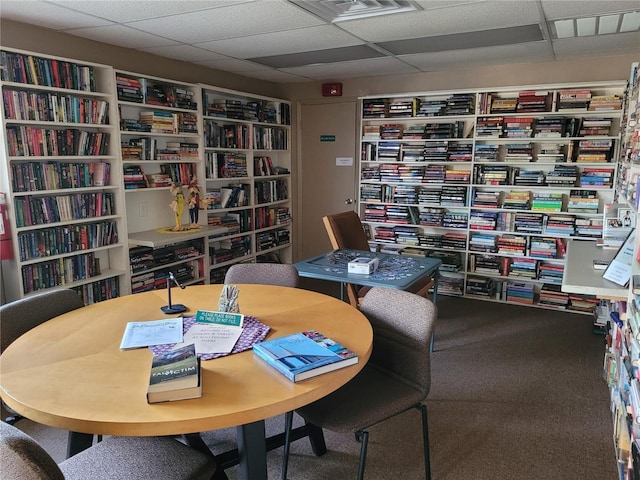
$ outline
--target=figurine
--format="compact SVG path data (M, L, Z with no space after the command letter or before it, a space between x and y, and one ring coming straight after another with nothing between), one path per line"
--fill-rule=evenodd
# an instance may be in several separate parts
M182 185L178 182L173 182L170 190L174 198L170 205L171 208L174 212L175 216L175 225L172 229L172 231L179 231L183 230L181 220L184 208L184 195L182 189Z
M189 184L188 189L188 205L190 220L190 228L198 228L199 211L201 208L203 202L201 199L201 192L199 187L197 183L197 177L193 176Z

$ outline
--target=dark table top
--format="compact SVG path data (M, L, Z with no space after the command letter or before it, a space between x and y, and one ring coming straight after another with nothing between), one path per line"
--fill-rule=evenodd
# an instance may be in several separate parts
M433 275L442 263L440 259L389 254L367 251L344 249L340 249L295 263L294 266L298 269L300 276L311 278L369 286L383 286L405 290L417 280L426 275ZM360 274L348 273L348 263L358 257L379 259L379 265L376 271L370 274Z

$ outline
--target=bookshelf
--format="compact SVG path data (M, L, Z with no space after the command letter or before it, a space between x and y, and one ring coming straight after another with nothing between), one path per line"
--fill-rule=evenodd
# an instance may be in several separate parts
M223 227L226 232L207 236L209 258L209 282L221 283L229 266L239 262L277 261L291 264L291 204L290 103L279 99L248 94L201 84L206 192L206 223L212 227Z
M617 170L624 82L597 83L502 87L496 89L414 93L360 98L362 108L359 213L369 233L371 247L385 252L438 257L443 261L438 293L463 296L592 314L596 307L595 299L570 297L560 292L567 238L597 239L602 233L603 205L613 202Z
M0 190L6 192L10 233L14 254L4 272L8 298L15 299L57 286L73 288L80 293L87 304L122 295L128 274L127 235L117 141L116 106L113 100L114 83L113 70L109 66L11 49L0 50L2 103L2 168Z
M131 292L137 292L153 288L165 288L169 270L184 284L206 283L206 256L204 244L208 229L201 215L191 217L190 202L192 187L195 195L202 196L204 172L201 117L199 106L200 90L197 85L130 72L116 70L115 81L120 127L119 131L123 186L126 199L126 216L128 224L131 267ZM186 255L177 255L184 250ZM199 212L197 207L192 213Z
M640 357L640 282L632 280L629 284L627 301L608 304L606 311L610 313L604 363L604 377L610 389L611 407L615 450L620 480L636 478L640 469L640 391L638 366ZM632 66L626 90L623 110L621 138L622 144L618 157L619 173L616 187L620 203L628 205L636 216L636 230L639 224L638 207L638 176L640 172L640 125L638 121L640 117L640 72L639 63L635 62ZM636 233L632 266L632 275L640 275L640 238Z

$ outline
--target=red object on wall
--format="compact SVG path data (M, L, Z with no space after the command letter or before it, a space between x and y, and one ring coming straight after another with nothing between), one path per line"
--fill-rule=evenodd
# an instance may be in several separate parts
M1 218L0 227L0 260L9 260L13 258L13 250L9 225L9 220L8 216L9 214L5 194L0 191L0 214Z
M322 95L325 96L341 96L342 94L342 83L325 83L323 84L322 85Z

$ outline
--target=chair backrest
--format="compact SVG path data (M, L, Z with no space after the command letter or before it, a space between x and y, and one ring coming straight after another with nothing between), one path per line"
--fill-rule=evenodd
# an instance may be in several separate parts
M300 278L297 270L293 265L287 264L259 263L233 264L226 273L224 281L225 284L259 284L292 287L299 287Z
M370 251L369 244L359 216L353 211L347 211L345 212L329 215L323 217L323 222L332 245L333 249L339 249L343 248Z
M34 439L17 428L4 422L0 422L0 462L2 473L2 478L30 480L64 480L63 474L54 460Z
M329 215L323 217L323 222L333 249L352 249L368 251L370 250L369 244L359 216L353 210ZM358 308L360 302L358 292L358 288L352 284L345 284L345 288L351 305Z
M399 377L424 393L425 397L429 393L431 382L430 353L430 344L437 315L437 308L429 299L406 291L380 287L373 287L362 300L360 310L367 316L373 327L374 338L373 351L370 362L374 366L380 368L394 376Z
M78 293L70 289L57 289L26 297L4 305L0 306L0 353L19 337L33 328L55 317L84 306L83 301Z

